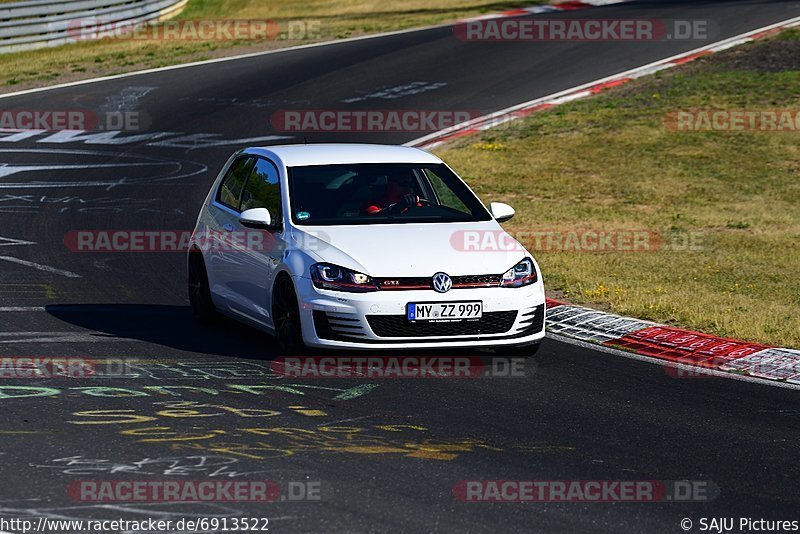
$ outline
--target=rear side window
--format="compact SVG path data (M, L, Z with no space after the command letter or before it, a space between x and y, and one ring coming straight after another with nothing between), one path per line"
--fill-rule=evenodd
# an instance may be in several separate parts
M220 203L232 209L237 210L239 205L243 189L246 181L255 161L254 157L242 156L233 163L222 181L216 200Z
M281 199L281 193L278 172L276 166L268 160L259 157L248 179L241 197L240 211L256 208L268 208L275 226L279 226L282 220Z

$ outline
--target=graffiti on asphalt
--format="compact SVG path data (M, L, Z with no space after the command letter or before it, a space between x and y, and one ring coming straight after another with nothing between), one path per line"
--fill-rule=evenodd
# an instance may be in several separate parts
M237 471L234 466L242 461L233 457L218 455L205 455L149 457L129 462L120 462L107 459L93 458L77 455L68 457L52 459L48 464L30 464L31 467L56 470L64 474L75 475L114 474L129 474L163 476L193 476L200 475L210 477L223 477L232 478L256 475L269 472L265 470L253 471Z
M425 426L410 424L395 424L371 425L367 427L323 425L312 428L286 427L242 427L231 430L213 429L203 429L188 431L174 429L170 427L148 427L123 430L120 434L134 438L140 443L169 443L173 450L224 454L254 460L262 460L286 457L304 453L352 454L367 455L401 455L409 458L446 461L455 459L461 454L481 450L501 452L505 449L492 445L484 440L469 437L438 439L428 437L429 429Z
M90 397L117 398L147 397L164 395L180 397L192 395L206 395L217 396L221 394L266 395L277 392L300 396L305 395L306 391L322 392L331 395L330 400L350 400L363 396L376 388L378 384L363 384L349 388L341 388L292 383L279 385L275 384L225 384L226 389L180 385L170 385L144 386L137 388L94 386L59 388L40 386L10 386L0 385L0 400L40 398L55 398L73 393Z
M85 214L115 214L126 213L139 214L184 215L184 211L178 207L159 208L160 204L165 203L163 198L143 198L125 197L115 198L110 196L88 197L68 195L10 194L1 194L0 199L0 213L33 214L51 209L60 214L69 212Z

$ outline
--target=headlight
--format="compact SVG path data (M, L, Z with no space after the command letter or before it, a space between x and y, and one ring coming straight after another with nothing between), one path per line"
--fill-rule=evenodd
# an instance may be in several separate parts
M503 275L501 285L504 287L520 287L532 284L536 282L538 278L533 262L530 258L526 258L515 266Z
M330 264L322 263L318 263L311 266L311 279L316 288L352 292L364 292L377 291L378 287L369 276L345 268Z

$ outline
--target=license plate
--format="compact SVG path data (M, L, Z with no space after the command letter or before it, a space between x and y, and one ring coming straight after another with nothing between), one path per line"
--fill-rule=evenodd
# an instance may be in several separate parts
M472 301L468 302L425 303L411 303L407 304L407 317L409 321L455 322L474 319L480 319L482 315L482 303L478 301Z

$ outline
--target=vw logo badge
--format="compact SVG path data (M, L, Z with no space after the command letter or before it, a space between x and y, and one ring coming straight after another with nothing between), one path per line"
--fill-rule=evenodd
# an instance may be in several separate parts
M445 273L440 272L435 274L432 279L433 285L434 290L440 293L445 293L449 291L452 287L452 281L450 277Z

